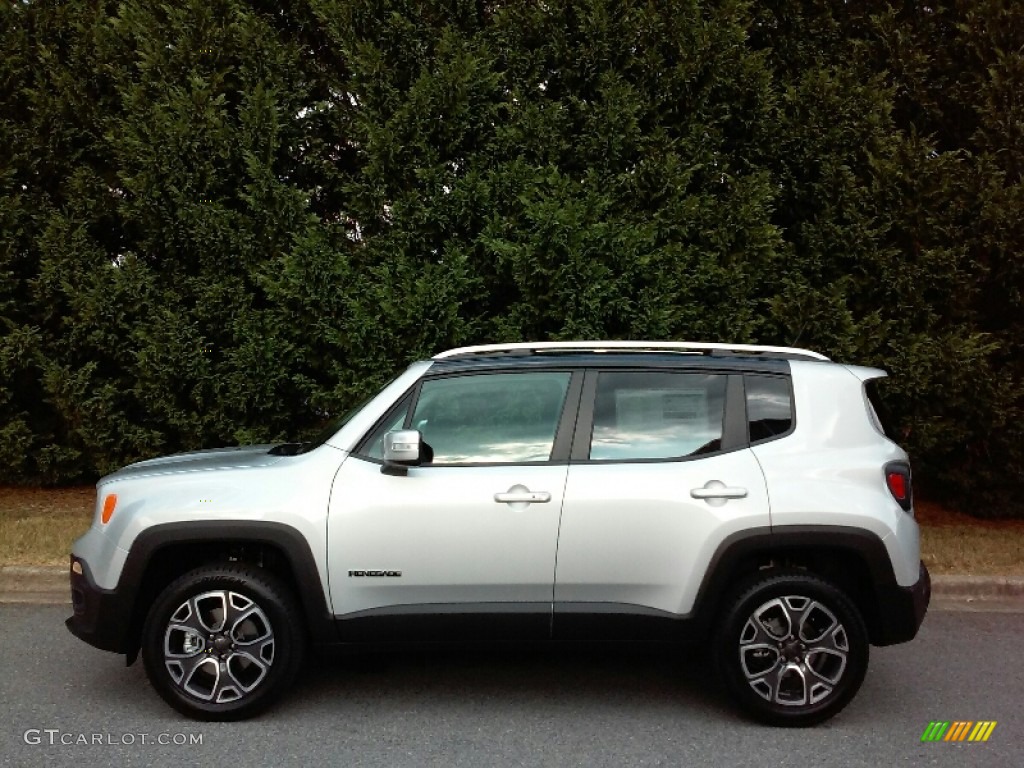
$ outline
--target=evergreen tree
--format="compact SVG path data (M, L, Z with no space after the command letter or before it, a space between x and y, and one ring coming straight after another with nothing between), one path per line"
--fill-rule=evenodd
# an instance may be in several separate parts
M1024 7L1009 0L838 3L831 0L555 0L503 3L486 0L186 0L181 3L34 0L0 6L0 475L4 480L60 482L88 479L133 459L200 446L300 437L364 397L409 361L448 346L483 341L587 337L678 338L798 344L893 371L886 401L925 486L982 514L1021 512L1024 460L1021 427L1021 91Z

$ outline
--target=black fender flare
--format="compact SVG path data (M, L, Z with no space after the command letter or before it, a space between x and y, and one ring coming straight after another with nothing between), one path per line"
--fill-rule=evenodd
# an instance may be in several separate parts
M115 589L120 603L125 607L122 626L125 652L131 654L136 641L130 636L138 616L136 605L147 569L161 550L174 546L223 542L234 544L271 546L280 551L287 561L296 583L296 596L302 606L311 640L316 645L332 644L337 638L319 572L308 541L297 529L282 523L267 521L237 520L195 520L154 525L140 533L133 542Z
M735 575L743 571L744 563L756 560L783 558L794 555L820 555L839 552L857 559L867 573L869 583L861 585L871 590L874 604L860 607L874 642L882 640L886 635L879 623L886 613L885 601L888 595L899 591L891 561L882 539L875 533L859 527L822 525L796 525L752 528L731 534L722 541L710 559L690 613L702 633L710 631L730 590L735 587Z

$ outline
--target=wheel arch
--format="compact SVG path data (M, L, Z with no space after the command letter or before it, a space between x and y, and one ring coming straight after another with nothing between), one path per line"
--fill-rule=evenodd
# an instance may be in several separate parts
M832 583L845 592L861 614L872 644L885 644L887 636L884 617L879 601L896 586L894 571L884 544L877 535L867 530L845 526L824 526L793 526L753 529L732 534L719 545L710 561L694 603L693 615L702 633L710 632L722 611L726 598L744 581L767 569L786 567L803 569Z
M309 544L299 531L285 524L265 521L219 521L194 521L156 525L143 531L133 543L120 577L118 591L123 591L124 602L128 606L123 647L130 665L139 652L142 628L148 609L162 590L175 579L193 568L218 561L252 563L268 569L287 583L293 591L302 610L309 635L314 644L331 644L336 638L320 576Z

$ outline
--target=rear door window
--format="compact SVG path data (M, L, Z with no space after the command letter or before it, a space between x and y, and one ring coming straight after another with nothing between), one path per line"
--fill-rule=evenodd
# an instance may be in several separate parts
M589 458L593 460L643 460L681 458L721 451L726 384L725 375L666 372L602 372L598 375Z

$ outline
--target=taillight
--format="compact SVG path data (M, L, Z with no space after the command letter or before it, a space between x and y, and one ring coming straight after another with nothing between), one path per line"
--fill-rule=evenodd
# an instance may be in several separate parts
M905 462L891 462L885 466L884 472L887 486L894 499L898 502L903 510L908 511L912 508L912 486L910 466Z

